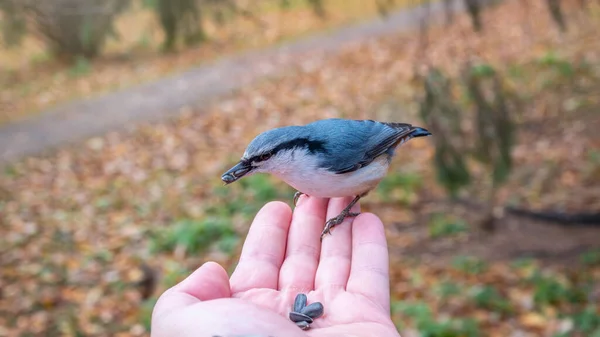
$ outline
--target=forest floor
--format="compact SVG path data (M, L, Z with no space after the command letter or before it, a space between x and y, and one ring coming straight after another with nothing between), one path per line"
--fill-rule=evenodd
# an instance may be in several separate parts
M468 18L459 16L451 27L431 28L425 60L416 33L402 33L353 45L333 54L300 62L281 76L245 86L205 106L188 108L170 121L144 124L130 131L111 132L39 157L29 157L6 166L0 176L0 336L90 335L97 336L147 336L151 310L159 294L209 259L233 269L251 218L264 203L276 199L290 202L293 192L281 182L258 174L223 187L219 175L238 159L246 144L259 132L282 125L298 124L329 117L362 118L422 123L416 113L422 89L413 75L423 61L455 74L473 54L497 68L525 102L517 117L519 133L513 153L515 169L498 195L499 203L536 209L575 212L600 210L600 118L600 42L598 14L586 16L575 10L568 11L568 22L576 22L566 34L560 34L545 14L530 22L519 1L511 1L485 12L485 32L473 33ZM506 213L498 222L496 233L482 233L477 225L483 212L477 207L487 179L484 170L476 171L473 185L460 196L472 204L451 203L437 182L431 159L435 149L429 141L410 141L399 149L388 177L362 203L363 210L377 213L386 224L390 248L393 317L403 337L418 336L418 331L429 336L600 336L600 226L551 225ZM532 1L530 10L546 14L544 1Z

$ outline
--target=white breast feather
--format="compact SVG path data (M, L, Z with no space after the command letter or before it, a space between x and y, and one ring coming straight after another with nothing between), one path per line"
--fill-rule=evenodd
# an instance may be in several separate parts
M286 151L277 157L278 163L269 168L269 172L283 180L297 190L311 196L320 197L336 197L355 196L369 191L376 187L379 182L386 176L389 165L389 160L384 154L367 166L355 171L343 174L337 174L326 169L317 167L316 157L307 154L303 151Z

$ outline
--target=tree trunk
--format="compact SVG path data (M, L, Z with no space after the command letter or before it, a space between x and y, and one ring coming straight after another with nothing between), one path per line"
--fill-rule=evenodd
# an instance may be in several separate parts
M471 18L472 23L473 27L476 32L480 32L482 30L481 13L481 5L479 1L480 0L464 0L465 5L468 12Z

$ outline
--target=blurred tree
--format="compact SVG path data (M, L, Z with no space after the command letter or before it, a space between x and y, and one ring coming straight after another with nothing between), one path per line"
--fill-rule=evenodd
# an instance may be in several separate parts
M257 17L249 10L241 7L233 0L157 0L156 4L149 3L155 10L160 19L161 26L165 34L165 40L162 47L166 51L172 51L176 46L180 37L186 45L193 45L206 41L208 36L204 28L205 20L209 19L219 25L224 25L228 17L241 16L253 22L259 26L264 27L265 23Z
M561 31L565 32L567 28L563 12L561 6L560 0L546 0L547 5L549 9L553 20L557 25Z
M451 197L456 197L461 189L467 186L470 181L470 174L468 170L464 154L467 149L464 142L465 136L461 128L463 115L460 107L456 104L452 94L452 84L439 69L431 68L423 78L424 96L421 101L420 116L435 137L433 139L436 150L434 158L438 181L447 191Z
M317 16L321 18L326 18L327 14L325 10L323 0L307 0L312 8L314 12Z
M497 191L507 179L512 168L512 159L511 152L513 147L515 126L512 116L517 105L513 95L506 89L500 76L493 68L487 65L467 65L463 73L463 86L467 92L471 102L469 107L462 108L452 93L460 84L454 84L442 74L440 70L433 68L422 78L424 94L420 107L421 118L434 135L435 153L434 159L438 180L451 197L455 198L459 192L471 183L468 159L473 158L487 168L491 182L487 202L488 210L481 222L481 227L486 230L492 230L494 225ZM468 133L463 131L464 124L473 121L472 131Z
M207 4L211 5L212 12L218 16L223 17L230 17L238 15L241 16L257 25L258 27L266 28L267 24L250 10L246 8L240 6L233 0L205 0ZM215 15L213 15L213 19L217 19Z
M482 6L481 2L478 0L464 0L464 3L468 13L471 19L474 30L478 32L482 30L481 12Z
M186 44L190 45L204 41L207 37L202 24L202 16L198 4L196 0L158 0L155 8L160 19L161 25L165 34L165 39L163 43L163 49L167 51L173 50L176 45L178 36L181 34Z
M0 32L2 35L2 42L8 47L12 47L20 44L27 31L26 26L26 21L25 12L23 6L12 0L0 0L0 11L3 15L2 21L0 21Z
M26 32L26 18L30 17L35 26L37 33L43 38L51 52L60 56L65 56L70 59L80 56L88 58L96 56L100 51L109 36L117 37L113 25L114 18L129 6L130 0L53 0L37 1L1 0L0 8L4 13L5 17L11 17L8 21L8 29L3 29L6 41L8 32L8 40L14 43L19 42L19 37Z
M321 18L326 18L327 14L327 13L325 9L324 0L306 0L306 1L316 15ZM290 0L279 0L279 5L282 10L286 10L290 8L292 4ZM392 2L395 0L382 0L388 2ZM378 5L380 0L376 0Z
M379 15L384 18L388 16L390 11L393 7L395 4L395 0L376 0L376 5Z
M464 79L466 88L473 103L475 112L475 139L473 151L474 158L487 167L491 176L491 186L489 191L488 208L489 212L486 218L482 222L482 229L493 230L495 214L494 216L495 201L498 188L506 181L512 168L512 150L514 143L514 135L515 127L512 115L516 105L509 101L513 96L504 88L501 77L491 66L484 64L480 65L466 65L464 72Z

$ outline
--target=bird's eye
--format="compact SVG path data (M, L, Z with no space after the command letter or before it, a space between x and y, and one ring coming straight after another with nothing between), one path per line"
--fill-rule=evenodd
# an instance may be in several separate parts
M272 153L266 153L262 155L259 158L260 161L265 161L269 159L272 155Z

